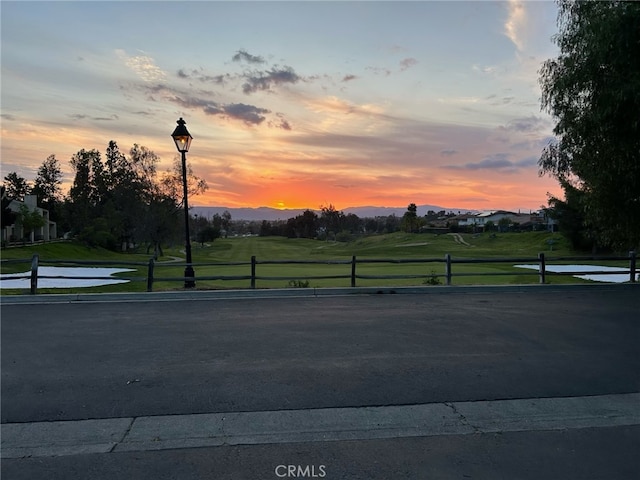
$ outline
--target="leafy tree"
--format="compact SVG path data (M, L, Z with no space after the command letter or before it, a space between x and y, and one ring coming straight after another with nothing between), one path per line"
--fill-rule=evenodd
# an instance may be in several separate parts
M362 233L363 227L363 221L356 214L350 213L345 215L343 219L343 226L345 230L353 234L357 234Z
M407 232L415 232L418 230L418 226L417 207L415 203L408 204L407 211L404 213L402 221L403 229Z
M321 214L319 220L320 226L324 228L327 235L327 240L331 236L335 237L335 234L341 231L343 227L345 216L343 212L337 210L331 203L327 206L321 206Z
M4 186L2 186L1 191L2 192L1 199L1 219L0 228L4 229L6 227L12 225L16 222L17 218L17 214L9 208L9 204L11 203L12 199L5 195L6 190Z
M226 232L227 236L231 228L232 217L229 211L225 210L222 215L221 220L221 228Z
M287 237L292 238L315 238L319 227L319 219L316 213L310 210L305 210L302 214L288 220L287 222L286 229Z
M400 230L401 219L394 214L392 214L387 216L384 223L384 227L383 232L392 233Z
M33 242L33 234L36 229L45 225L45 218L36 210L30 210L28 206L24 204L21 204L17 220L18 224L22 227L24 238L32 237L29 239Z
M503 217L499 219L498 224L498 230L501 232L508 232L510 228L512 223L512 219L508 217Z
M71 158L70 163L74 171L74 180L69 192L68 201L66 204L66 210L67 220L73 232L77 234L90 225L92 219L97 218L96 206L94 202L97 196L94 193L93 178L91 168L96 162L96 156L99 160L100 154L96 149L88 151L83 148Z
M547 173L557 178L564 189L573 188L584 194L578 206L587 224L599 226L595 232L600 242L618 248L637 247L640 242L640 115L640 2L559 0L558 33L554 40L560 48L560 56L545 62L540 71L540 83L542 91L542 107L553 115L556 120L554 131L557 139L546 147L539 162L541 173Z
M198 231L197 236L197 241L204 245L205 242L212 242L221 236L221 230L211 225L208 225Z
M5 192L7 197L12 200L16 200L23 201L25 195L29 194L30 190L29 184L27 183L26 179L20 176L16 172L12 172L4 177L5 183L4 182Z
M565 196L564 201L555 197L550 197L549 202L549 208L545 209L545 213L551 218L556 220L560 232L570 243L573 249L578 250L591 250L595 252L597 245L595 241L594 227L587 222L584 215L582 205L586 194L583 191L566 184L564 188Z
M184 202L182 168L180 156L175 156L172 167L163 174L160 180L161 188L163 192L170 197L176 199L181 206ZM187 180L187 193L189 197L199 195L207 190L208 186L205 180L195 175L190 164L187 162L186 166ZM132 153L133 156L133 148Z
M38 169L31 193L37 196L38 201L41 206L49 211L50 219L55 221L58 219L61 202L62 192L61 187L63 175L59 162L53 154L47 157L47 158Z

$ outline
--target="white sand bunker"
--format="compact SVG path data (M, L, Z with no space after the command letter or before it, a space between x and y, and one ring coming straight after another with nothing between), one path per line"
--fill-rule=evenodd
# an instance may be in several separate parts
M64 278L38 278L38 288L78 288L100 286L127 283L130 280L120 279L98 279L76 278L74 277L108 277L114 274L135 271L131 269L117 268L77 267L51 267L43 266L38 268L38 276L57 277L66 277ZM17 289L30 288L30 278L18 278L12 279L12 277L29 277L30 271L12 274L3 274L0 283L0 289Z
M592 265L546 265L545 270L549 272L554 272L558 273L567 272L588 272L592 271L615 272L619 272L621 273L601 274L589 274L581 275L577 274L572 276L577 278L594 281L614 283L621 283L629 281L629 269L622 267L615 267ZM513 267L530 269L535 270L539 270L539 265L515 265Z

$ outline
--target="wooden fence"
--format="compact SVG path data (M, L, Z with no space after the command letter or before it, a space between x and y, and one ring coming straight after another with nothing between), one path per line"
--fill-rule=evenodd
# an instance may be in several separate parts
M151 293L155 282L182 282L186 280L205 281L249 281L249 287L255 290L257 281L267 281L282 280L296 281L302 278L306 280L335 279L350 279L351 287L357 287L357 280L382 280L415 279L436 280L443 278L445 285L453 285L453 277L497 275L538 275L540 285L544 284L548 275L603 275L628 273L629 282L636 282L636 251L631 251L628 256L580 256L547 258L543 252L536 257L496 258L473 259L469 258L454 258L448 253L443 258L375 259L364 259L353 256L349 259L339 260L259 260L254 256L247 262L192 263L192 267L209 267L246 266L248 271L246 275L198 275L194 278L156 276L157 267L185 267L186 263L159 263L151 259L147 262L119 262L97 261L49 260L41 262L37 254L30 259L2 260L3 265L19 263L31 263L31 269L27 276L0 277L0 280L26 278L30 279L30 294L37 294L39 279L121 280L135 282L146 282L146 290ZM41 264L60 266L93 266L132 267L137 271L146 268L146 276L72 276L53 276L39 275L38 269ZM345 265L345 273L337 275L319 275L273 276L258 275L258 266L263 265ZM427 273L419 274L377 275L358 274L357 266L365 264L444 264L444 274ZM621 271L605 271L601 270L552 272L547 269L551 262L565 262L567 261L577 262L594 261L625 261L629 265ZM494 264L497 263L536 263L538 271L504 272L470 272L454 271L454 265L473 264Z

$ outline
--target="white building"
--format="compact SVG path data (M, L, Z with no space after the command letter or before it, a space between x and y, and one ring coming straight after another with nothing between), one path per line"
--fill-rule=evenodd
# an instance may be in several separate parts
M35 211L44 218L44 222L43 226L35 228L30 234L28 241L32 242L37 241L48 241L57 238L57 228L56 223L50 220L49 215L49 211L37 206L37 197L34 195L26 195L24 201L12 200L7 207L16 214L20 214L23 205L27 207L31 212ZM14 224L2 227L2 242L6 243L23 240L24 236L24 230L18 219Z

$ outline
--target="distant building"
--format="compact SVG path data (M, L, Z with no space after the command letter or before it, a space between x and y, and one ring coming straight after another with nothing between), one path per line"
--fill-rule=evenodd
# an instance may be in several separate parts
M502 210L486 211L480 213L459 215L450 220L457 222L458 226L465 227L472 227L483 230L487 224L497 225L502 219L509 218L511 225L517 225L521 228L528 228L535 229L547 223L547 218L538 212L531 212L526 214L513 212Z
M49 215L49 211L37 206L37 197L34 195L26 195L24 201L11 200L7 208L16 214L20 214L22 205L26 206L29 210L38 212L44 219L44 223L42 227L37 227L30 234L28 241L32 242L37 241L48 241L57 238L57 229L56 222L51 221ZM24 240L24 231L18 219L13 224L2 227L2 242L7 243ZM3 196L6 195L3 188Z

